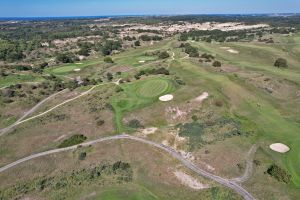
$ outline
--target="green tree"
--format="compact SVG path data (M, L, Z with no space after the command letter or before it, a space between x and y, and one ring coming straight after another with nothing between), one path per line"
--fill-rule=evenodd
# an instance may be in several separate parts
M282 58L279 58L275 61L274 66L279 68L283 67L281 68L287 68L288 66L287 60Z
M168 53L165 51L162 52L158 54L160 55L158 55L160 59L165 59L169 57L170 57L169 53Z
M135 47L136 46L140 46L140 41L138 40L134 42Z
M104 62L109 63L114 63L113 59L110 57L105 57L104 60Z
M221 67L221 65L222 65L220 61L214 61L212 65L215 67Z

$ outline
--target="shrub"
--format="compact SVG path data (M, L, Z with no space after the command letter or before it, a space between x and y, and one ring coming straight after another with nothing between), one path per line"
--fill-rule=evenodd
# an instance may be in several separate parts
M128 126L131 128L142 128L143 126L140 122L140 121L136 119L133 119L129 121Z
M80 152L78 159L80 160L84 160L86 158L87 154L86 152Z
M165 59L169 57L170 57L169 53L166 52L166 51L162 51L164 52L159 53L159 58L161 59Z
M134 42L135 47L136 46L140 46L140 41L138 40Z
M61 148L67 147L79 144L83 142L87 139L87 137L81 134L80 135L76 134L78 135L74 135L67 139L62 142L58 147Z
M289 183L291 179L291 175L286 172L286 171L275 164L273 164L267 169L267 173L273 177L277 180L281 182L288 183Z
M279 67L285 68L289 67L288 66L287 60L282 58L279 58L275 61L274 66L279 68L281 68Z
M122 87L118 86L115 88L115 92L118 92L116 93L124 91Z
M104 60L104 62L109 63L114 63L113 59L110 57L105 57Z
M105 121L101 119L96 122L97 126L102 126L105 122Z
M221 67L221 62L218 61L214 61L212 65L215 67Z
M222 107L223 105L223 101L219 100L217 100L216 99L215 104L217 107Z

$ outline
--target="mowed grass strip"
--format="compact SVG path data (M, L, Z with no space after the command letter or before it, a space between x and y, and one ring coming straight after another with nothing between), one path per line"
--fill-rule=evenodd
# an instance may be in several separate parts
M162 79L156 79L158 80L147 81L141 84L138 89L136 93L142 97L150 98L160 96L158 95L162 94L165 90L166 92L169 86L169 83L166 81Z

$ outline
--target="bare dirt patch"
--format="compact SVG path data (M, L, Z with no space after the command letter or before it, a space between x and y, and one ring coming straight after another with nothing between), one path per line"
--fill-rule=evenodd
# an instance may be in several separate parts
M200 102L204 101L205 99L209 97L209 94L207 92L203 92L202 94L195 99L195 101Z
M174 174L176 177L182 184L187 186L193 189L197 190L206 189L210 187L209 185L200 183L198 180L187 174L181 171L175 171Z

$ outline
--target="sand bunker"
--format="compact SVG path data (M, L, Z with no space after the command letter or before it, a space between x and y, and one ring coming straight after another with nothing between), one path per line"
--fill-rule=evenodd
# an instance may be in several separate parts
M280 143L276 143L272 144L269 146L271 150L272 149L274 151L281 153L285 153L289 151L290 149L287 145Z
M186 174L183 172L179 171L175 171L174 173L177 178L182 184L187 186L193 189L198 190L209 188L209 185L203 184L201 183L196 179L187 174Z
M232 49L229 47L220 47L220 48L225 50L229 52L234 54L238 54L239 52L239 51Z
M240 52L232 49L227 49L227 51L234 54L238 54Z
M72 71L78 72L82 70L78 68L77 68Z
M169 101L171 101L173 99L173 95L169 94L159 97L159 100L164 102Z
M84 63L75 63L76 65L80 65Z
M207 92L203 92L202 94L195 99L195 101L200 102L201 102L207 98L208 98L209 94Z
M144 62L146 61L143 60L139 61L139 63L146 63Z

